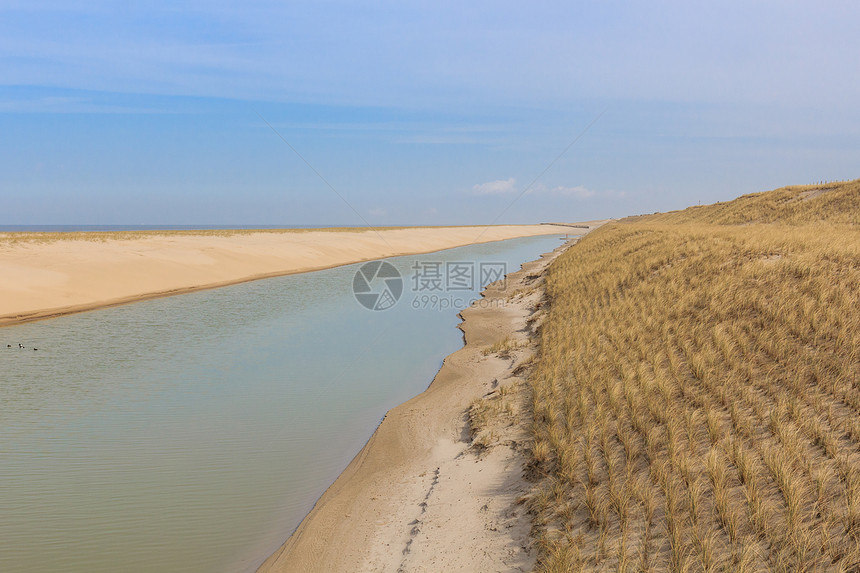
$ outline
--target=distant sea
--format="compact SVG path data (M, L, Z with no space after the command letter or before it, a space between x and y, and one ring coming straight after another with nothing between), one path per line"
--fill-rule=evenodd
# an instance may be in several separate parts
M123 231L148 231L171 230L222 230L245 229L291 229L314 228L349 227L364 226L364 225L237 225L105 225L0 225L0 232L100 232Z

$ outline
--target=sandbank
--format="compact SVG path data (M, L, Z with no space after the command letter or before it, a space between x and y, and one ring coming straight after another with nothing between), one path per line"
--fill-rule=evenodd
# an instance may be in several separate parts
M0 233L0 326L220 286L275 276L309 271L393 256L423 253L472 244L541 234L578 233L583 229L561 225L501 225L486 227L420 227L371 230L331 230L216 232L212 231L188 232L184 231L100 233L42 233L36 234Z

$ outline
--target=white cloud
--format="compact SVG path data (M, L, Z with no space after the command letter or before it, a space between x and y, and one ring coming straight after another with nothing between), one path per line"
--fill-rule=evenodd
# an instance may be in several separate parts
M384 208L376 207L368 210L368 214L374 217L379 217L383 216L387 214L387 212Z
M559 185L551 188L540 182L536 182L526 189L526 194L538 196L566 197L580 200L598 197L609 198L616 197L624 197L626 193L609 190L598 191L582 185L568 186ZM514 193L519 190L513 177L506 180L499 180L473 185L472 190L475 195L497 195Z
M551 192L553 195L570 196L583 199L595 196L598 192L587 188L584 186L580 185L572 187L558 186L552 189Z
M526 190L526 194L536 194L545 193L547 190L546 186L542 183L538 182L533 184Z
M474 185L472 189L474 193L479 195L500 194L512 193L517 191L516 185L516 181L513 177L506 180L498 180Z
M583 185L571 186L558 186L550 188L541 183L537 183L528 189L527 193L530 194L560 197L567 197L577 199L588 199L596 197L601 198L621 198L626 196L626 192L621 191L607 190L598 191L587 187Z

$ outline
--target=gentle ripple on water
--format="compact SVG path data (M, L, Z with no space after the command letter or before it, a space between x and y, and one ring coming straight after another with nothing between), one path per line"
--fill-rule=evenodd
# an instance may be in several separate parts
M250 571L280 544L367 439L386 410L425 390L444 357L462 344L455 312L411 309L408 277L413 261L505 261L511 270L560 244L557 237L533 237L449 250L434 254L390 259L407 279L403 299L392 310L371 313L358 305L350 292L357 265L253 282L0 329L0 571ZM19 342L39 352L16 349Z

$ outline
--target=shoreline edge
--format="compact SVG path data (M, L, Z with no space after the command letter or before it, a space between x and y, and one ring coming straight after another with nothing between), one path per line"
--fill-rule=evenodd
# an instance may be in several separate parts
M522 475L525 424L515 423L475 431L475 409L508 400L503 407L519 418L526 414L523 371L534 351L533 333L541 318L543 272L559 254L576 243L583 236L603 222L578 229L579 235L506 276L504 291L490 285L482 293L484 299L500 303L484 308L474 305L460 312L464 346L447 357L426 391L389 410L371 437L278 550L258 566L257 573L279 573L297 571L416 570L443 570L456 567L474 570L506 569L533 565L528 534L532 525L515 501L528 490ZM490 354L499 346L510 347L499 356Z

